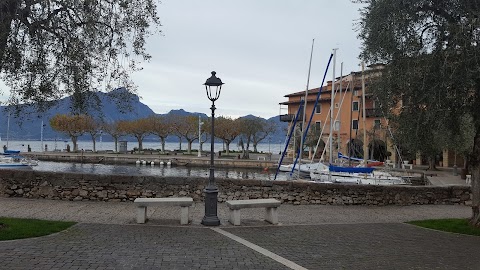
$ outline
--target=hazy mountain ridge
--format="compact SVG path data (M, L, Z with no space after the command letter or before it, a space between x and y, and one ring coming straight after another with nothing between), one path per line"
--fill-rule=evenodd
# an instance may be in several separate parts
M13 113L11 114L9 127L9 140L41 140L41 127L42 119L44 124L43 133L43 140L56 140L70 139L63 134L53 131L49 123L49 119L57 114L69 114L71 111L72 97L66 97L56 102L56 104L44 112L40 114L35 111L35 106L29 105L24 105L21 117L15 117ZM101 105L100 110L96 110L94 104L88 104L87 109L88 113L97 118L101 117L108 122L123 120L130 120L147 117L156 114L148 106L142 103L137 95L131 94L125 94L131 96L125 96L122 89L118 89L109 93L97 92L98 101ZM265 120L270 121L275 121L278 125L278 130L270 136L271 143L276 143L283 142L285 135L285 131L287 124L279 121L279 115ZM8 117L7 106L0 106L0 137L3 141L7 141ZM195 112L188 112L182 109L172 110L165 115L191 115L200 116L204 119L208 118L207 114ZM129 107L119 106L118 100L124 100L127 98L130 100ZM144 140L149 141L159 140L154 136L149 136ZM167 141L178 141L177 136L169 136ZM102 140L107 141L111 140L110 135L104 135ZM89 136L82 136L80 140L90 140ZM252 114L243 117L254 117ZM263 142L268 144L268 138Z

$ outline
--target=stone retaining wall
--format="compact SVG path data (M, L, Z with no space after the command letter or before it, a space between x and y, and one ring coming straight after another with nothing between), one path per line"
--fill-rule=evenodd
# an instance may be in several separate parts
M169 197L190 196L196 201L203 201L203 191L208 179L191 177L190 178L110 175L102 175L10 170L0 170L0 196L53 199L58 200L125 201L132 201L138 197ZM296 204L364 205L401 205L424 204L471 204L471 191L469 186L450 186L446 187L426 186L379 186L332 184L321 184L308 182L288 181L270 181L227 179L215 179L219 190L219 201L239 199L273 198L280 199L283 203Z

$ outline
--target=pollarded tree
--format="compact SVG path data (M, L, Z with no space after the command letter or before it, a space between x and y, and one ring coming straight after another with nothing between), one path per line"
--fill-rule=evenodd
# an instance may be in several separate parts
M112 122L106 123L108 122L103 122L101 125L103 131L104 131L111 136L114 140L115 148L115 152L118 152L118 141L120 137L125 135L125 134L119 127L119 122Z
M257 117L253 117L249 116L248 117L244 117L237 119L240 129L242 146L242 150L244 149L242 158L245 159L249 159L249 150L250 144L253 140L256 133L261 132L263 128L261 119ZM246 147L244 148L243 144L246 144Z
M390 109L390 122L395 123L397 127L409 131L404 133L413 143L415 150L422 151L422 147L436 140L435 133L455 135L461 129L464 116L470 115L473 128L473 145L470 150L469 160L472 177L472 214L471 223L480 227L480 64L480 2L468 0L444 0L440 1L420 0L413 1L383 0L361 0L367 5L361 10L360 37L363 41L362 58L370 63L386 63L381 75L369 88L373 90L385 110Z
M272 120L273 121L268 121L261 118L257 118L257 122L258 120L260 125L259 124L260 129L252 135L252 143L254 148L254 152L258 152L257 149L258 143L259 143L263 140L270 134L271 134L275 131L277 127L276 123Z
M321 128L316 126L317 125L312 125L309 129L308 133L305 139L304 147L308 147L309 149L309 157L312 157L313 154L314 158L318 153L322 154L324 147L325 149L325 143L323 140L319 140L321 133ZM318 144L318 149L317 147L315 154L314 151L317 146L317 142ZM295 147L298 148L299 146Z
M188 144L187 153L191 154L192 143L199 138L198 129L198 117L190 115L188 116L182 116L178 115L180 116L176 116L173 124L172 127L177 135L181 136L181 137L186 139Z
M143 149L143 140L147 135L151 133L152 129L151 125L151 121L149 121L149 118L143 118L139 119L133 120L126 121L128 120L119 121L118 123L118 127L121 132L134 136L137 139L138 143L138 151L142 151Z
M41 102L57 99L65 95L73 94L73 107L76 108L83 103L84 92L91 91L106 85L109 90L113 82L131 89L130 84L129 73L137 69L138 61L150 59L145 49L146 38L160 25L156 9L156 0L127 1L121 0L80 0L76 1L60 0L49 1L23 0L1 0L0 5L0 72L2 79L11 89L11 103L20 103Z
M89 134L91 136L93 145L93 151L96 152L96 138L99 137L102 131L102 126L99 121L98 121L91 116L86 116L85 121L85 132Z
M87 126L88 118L90 116L84 115L75 115L57 114L50 119L50 126L56 131L61 132L69 136L72 141L73 145L73 151L78 151L78 147L77 143L78 137L84 134L86 130Z
M172 133L172 126L170 122L166 116L153 116L148 119L152 122L151 125L152 128L151 133L159 137L160 138L161 146L161 152L163 153L165 150L165 141L168 136Z
M240 135L240 127L239 122L228 117L222 117L222 116L215 119L215 136L218 138L222 139L226 147L226 154L229 155L229 146L232 141Z

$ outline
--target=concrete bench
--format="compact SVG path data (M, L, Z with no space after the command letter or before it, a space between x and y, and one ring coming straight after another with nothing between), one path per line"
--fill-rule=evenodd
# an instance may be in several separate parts
M258 155L257 160L266 160L266 157L264 156L259 156Z
M265 216L265 220L273 224L278 224L278 214L277 209L281 204L281 202L275 199L253 199L249 200L235 200L227 201L226 203L230 210L229 222L236 226L240 225L240 210L244 208L266 208Z
M135 199L134 203L137 207L137 223L145 223L147 216L147 206L181 206L181 211L180 224L184 225L188 224L188 212L189 208L193 203L193 199L189 197L183 197L179 198L139 198Z

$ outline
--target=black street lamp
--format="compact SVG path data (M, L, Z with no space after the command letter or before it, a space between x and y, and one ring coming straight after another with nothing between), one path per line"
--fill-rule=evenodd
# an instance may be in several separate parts
M219 98L221 90L223 83L220 78L216 77L216 71L211 71L212 76L205 81L207 82L204 83L208 99L212 101L211 112L212 117L211 120L211 140L210 163L210 168L209 181L207 186L204 190L205 196L205 215L203 218L201 223L206 226L216 226L220 225L220 221L217 215L217 205L218 189L215 184L214 171L214 121L215 101Z

